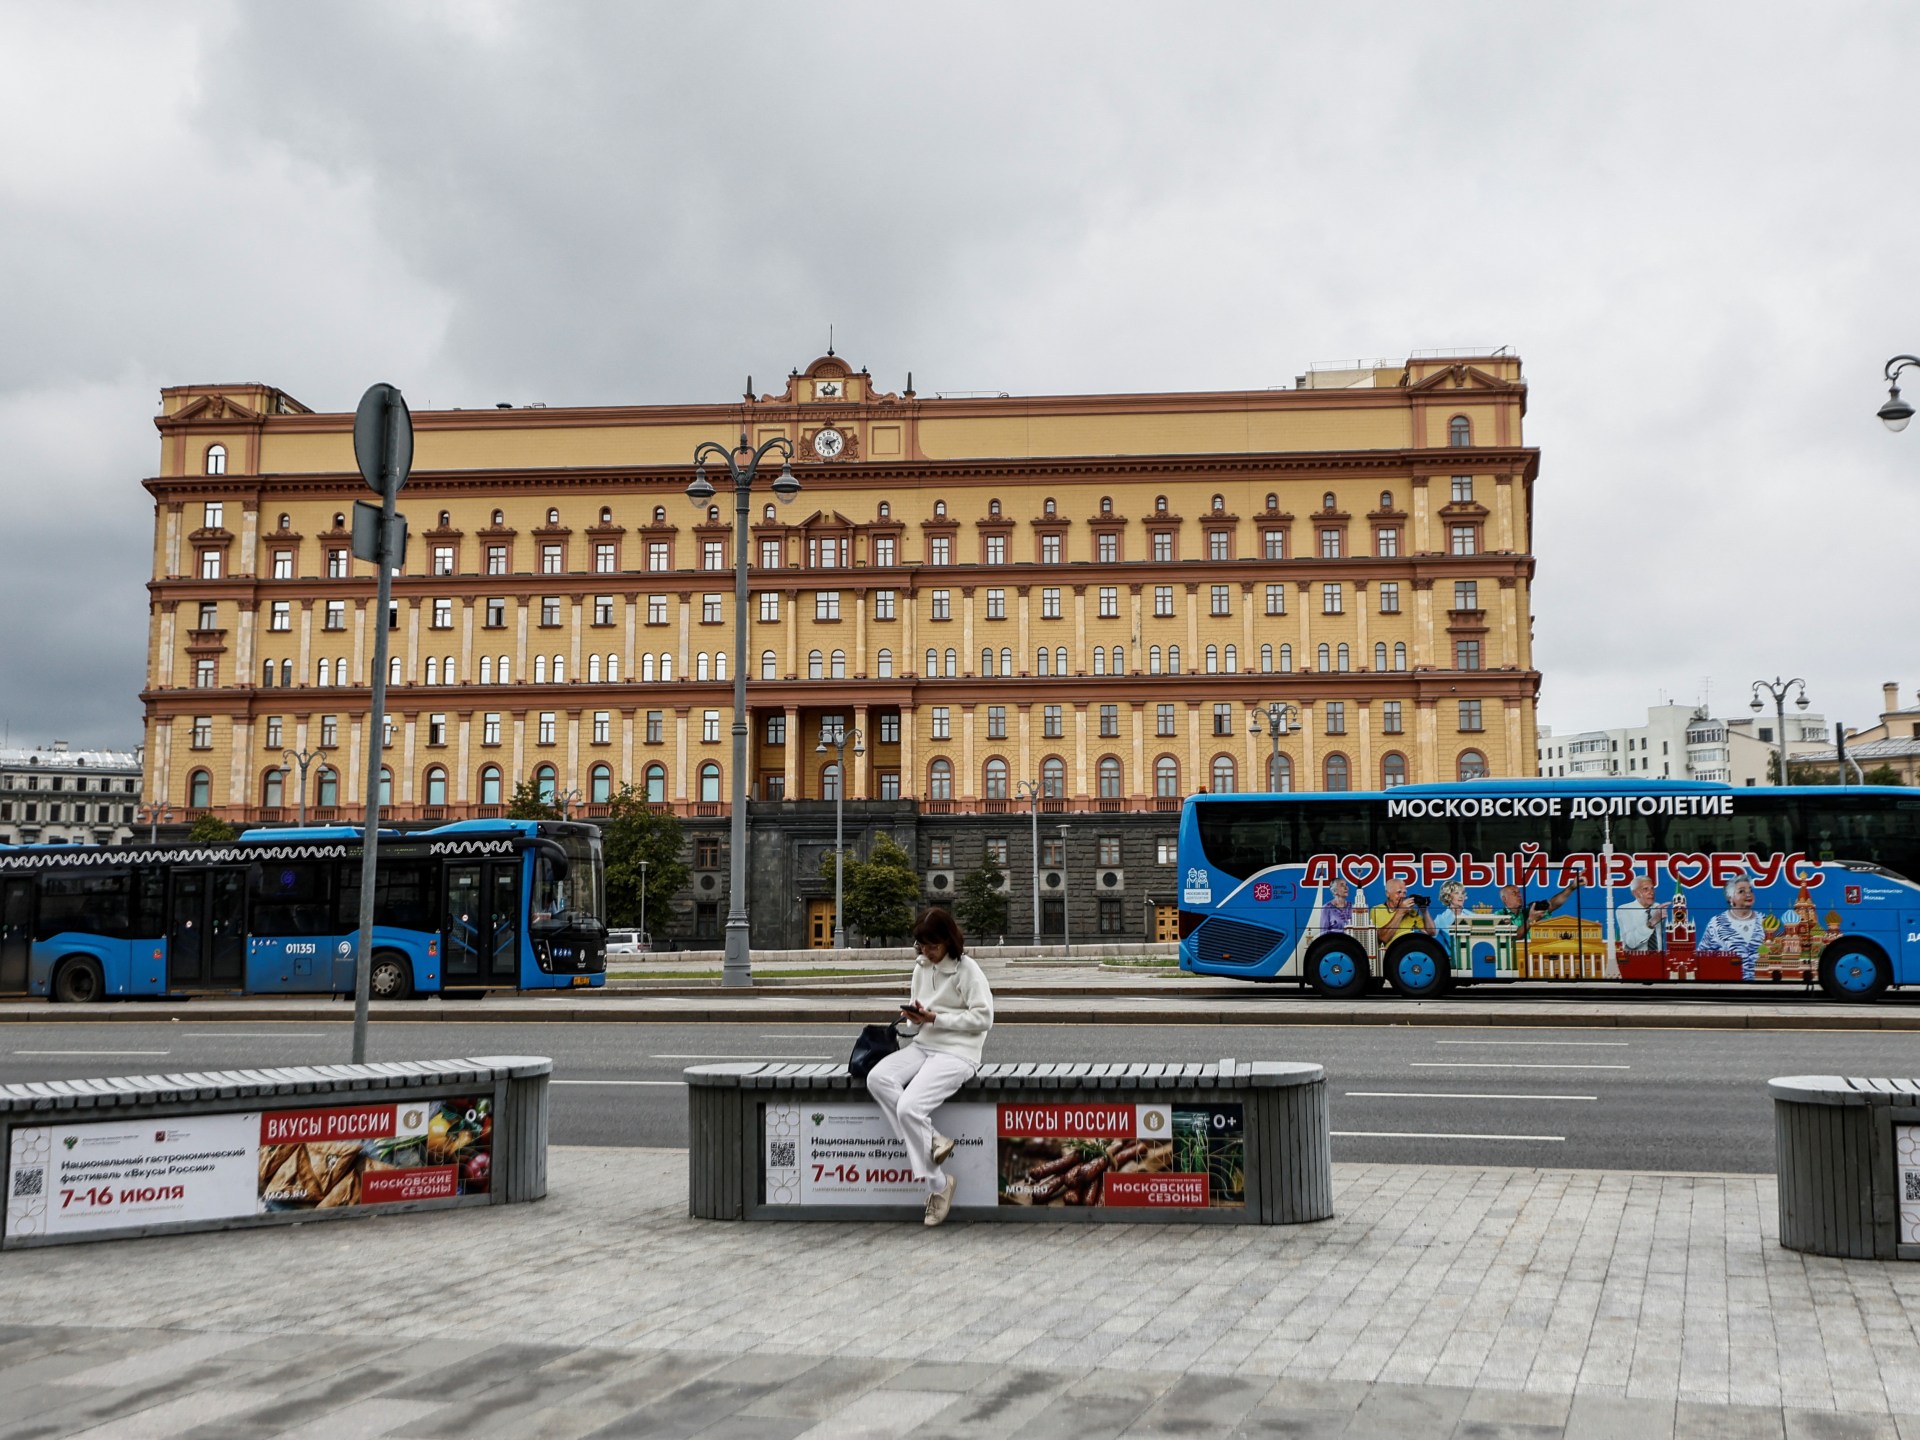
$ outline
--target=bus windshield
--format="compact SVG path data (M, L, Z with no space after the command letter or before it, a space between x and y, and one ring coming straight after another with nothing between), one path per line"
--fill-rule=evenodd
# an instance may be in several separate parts
M602 852L597 830L575 827L542 836L558 845L566 858L563 864L548 852L537 855L530 917L534 923L557 922L573 927L598 922L604 913L604 878Z

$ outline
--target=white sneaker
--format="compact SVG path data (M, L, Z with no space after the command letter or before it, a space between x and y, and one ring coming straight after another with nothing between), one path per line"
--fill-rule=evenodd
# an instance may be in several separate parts
M923 1224L928 1227L938 1226L946 1221L951 1211L952 1196L956 1186L956 1177L946 1175L944 1187L940 1190L930 1193L926 1202Z
M931 1151L931 1160L934 1167L939 1168L954 1152L957 1143L952 1139L936 1134L934 1136Z

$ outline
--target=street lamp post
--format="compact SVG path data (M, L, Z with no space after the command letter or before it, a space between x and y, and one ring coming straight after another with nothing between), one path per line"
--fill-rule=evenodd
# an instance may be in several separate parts
M157 826L163 819L167 823L173 823L173 813L170 805L160 804L145 806L145 817L149 824L149 846L157 844Z
M646 921L646 874L649 862L642 858L639 862L641 874L640 903L640 935L641 941L648 954L651 950Z
M1753 682L1750 708L1757 713L1763 710L1762 691L1768 692L1774 700L1777 714L1776 739L1778 750L1778 771L1776 783L1783 786L1789 783L1784 711L1787 696L1796 686L1800 689L1795 703L1803 712L1809 704L1804 687L1805 681L1799 678L1784 680L1777 678L1772 681L1758 680Z
M1071 956L1070 943L1069 896L1067 855L1067 840L1069 825L1062 824L1057 827L1062 841L1061 861L1063 950L1067 956Z
M837 751L837 777L835 787L835 904L832 943L836 950L843 950L846 944L843 914L844 870L843 813L847 774L845 762L848 739L853 739L855 756L864 755L864 734L857 726L850 730L843 724L837 724L831 733L823 732L815 753L824 754L832 750Z
M297 766L299 795L297 805L298 825L304 829L306 816L307 782L308 770L313 763L330 752L329 747L323 745L308 748L283 750L283 764Z
M1041 925L1040 860L1038 833L1038 807L1042 792L1042 785L1036 780L1021 780L1016 784L1015 793L1028 799L1031 807L1032 823L1031 871L1032 909L1032 930L1033 942L1037 947L1041 942Z
M1271 739L1272 751L1269 765L1267 790L1278 790L1277 775L1279 769L1280 741L1301 719L1299 710L1289 702L1271 701L1264 706ZM1260 734L1261 707L1257 704L1250 707L1249 732L1256 736Z
M565 790L557 790L551 798L550 803L560 808L562 821L569 820L571 805L580 802L585 798L582 792L576 788L569 788Z
M746 781L748 726L746 705L748 633L748 559L751 491L761 460L771 451L780 450L784 464L771 489L782 504L791 501L801 488L791 471L793 444L783 436L773 436L754 450L744 432L733 452L710 440L695 448L696 476L685 492L694 505L705 507L718 492L705 473L709 458L725 466L735 491L734 573L736 626L732 734L733 739L729 915L726 922L722 985L738 988L752 985L749 923L745 900L747 845Z
M1910 367L1920 366L1920 357L1903 354L1891 358L1885 366L1885 377L1889 384L1889 398L1877 413L1890 430L1897 433L1904 430L1914 414L1914 407L1902 398L1897 380L1901 372Z

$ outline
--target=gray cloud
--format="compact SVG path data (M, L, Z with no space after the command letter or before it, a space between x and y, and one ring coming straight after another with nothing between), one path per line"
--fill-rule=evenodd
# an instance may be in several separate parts
M1920 345L1914 290L1916 205L1899 139L1919 35L1912 15L1869 7L1721 6L1011 7L951 11L451 4L0 9L0 120L36 141L0 155L0 324L1 480L10 523L0 529L0 718L16 737L128 744L138 735L151 510L137 483L156 463L152 416L161 384L257 377L322 408L347 408L371 378L395 379L419 405L720 400L812 358L835 323L842 351L890 385L1045 392L1283 384L1310 361L1466 343L1512 344L1534 384L1528 438L1541 447L1535 605L1544 718L1561 728L1623 721L1664 694L1740 699L1754 676L1801 672L1827 713L1865 722L1886 678L1920 686L1906 552L1920 520L1920 436L1889 437L1873 419L1881 362Z

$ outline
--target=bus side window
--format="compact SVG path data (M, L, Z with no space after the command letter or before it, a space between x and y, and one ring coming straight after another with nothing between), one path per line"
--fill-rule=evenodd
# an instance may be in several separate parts
M250 884L252 895L252 933L263 937L304 936L331 933L330 919L331 909L327 886L332 865L321 861L275 862L257 863L251 867Z

